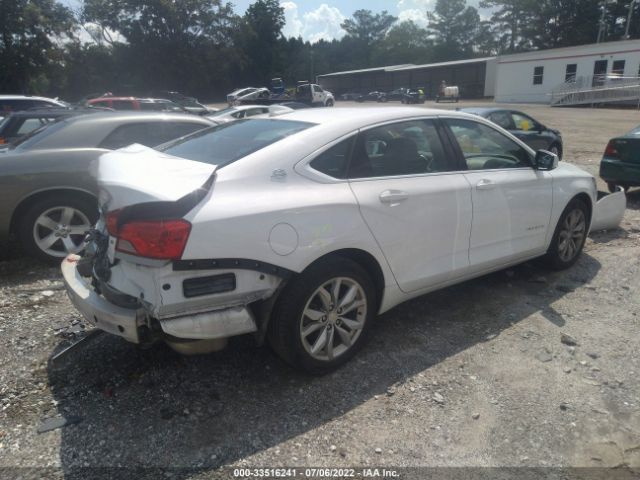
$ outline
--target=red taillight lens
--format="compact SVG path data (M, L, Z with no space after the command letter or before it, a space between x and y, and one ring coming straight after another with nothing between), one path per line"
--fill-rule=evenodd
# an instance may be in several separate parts
M2 145L6 144L6 141L4 137L0 137L0 145Z
M176 260L181 258L191 230L191 224L187 221L182 219L162 220L136 220L126 223L118 229L117 223L119 211L113 211L108 214L106 219L107 229L110 235L117 237L116 250L121 252L149 258L168 260Z
M115 210L110 212L106 216L106 221L105 221L108 233L113 236L117 236L118 230L117 221L118 223L118 216L122 210Z
M614 143L611 141L609 141L604 152L605 156L610 157L614 157L614 158L619 156L619 153L615 147Z
M133 221L122 226L118 233L118 242L116 248L119 251L149 258L173 260L180 259L187 242L191 228L191 224L185 220L177 219L178 220Z

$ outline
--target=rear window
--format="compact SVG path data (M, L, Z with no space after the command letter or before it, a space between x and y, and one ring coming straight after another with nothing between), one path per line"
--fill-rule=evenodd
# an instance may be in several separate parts
M158 149L172 155L191 160L212 164L222 167L235 161L314 125L311 123L287 120L263 119L243 119L203 130L183 139L159 147Z

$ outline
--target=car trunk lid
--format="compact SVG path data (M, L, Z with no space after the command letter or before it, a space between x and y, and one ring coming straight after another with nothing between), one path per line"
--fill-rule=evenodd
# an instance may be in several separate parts
M92 167L92 174L96 179L98 186L100 207L106 212L140 204L175 202L182 201L184 207L194 207L202 198L202 194L209 190L213 182L216 166L200 162L178 158L135 143L128 147L102 155Z

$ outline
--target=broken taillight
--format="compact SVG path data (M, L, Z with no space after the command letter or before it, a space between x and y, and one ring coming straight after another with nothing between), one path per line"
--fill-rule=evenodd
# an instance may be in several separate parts
M614 142L613 141L609 141L606 147L604 154L607 157L619 158L619 153L615 146Z
M191 223L183 219L130 220L123 225L118 226L118 217L121 212L117 210L107 214L106 219L107 229L110 235L117 238L116 250L121 252L148 258L168 260L176 260L181 258L189 236L191 228Z

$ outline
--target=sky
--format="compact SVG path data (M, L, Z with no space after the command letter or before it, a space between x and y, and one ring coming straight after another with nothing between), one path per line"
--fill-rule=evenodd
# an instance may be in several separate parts
M426 26L427 22L426 12L433 9L436 0L351 0L347 1L325 0L279 0L285 11L286 24L283 29L284 36L300 36L304 39L315 42L321 39L329 40L342 37L345 32L340 28L340 24L354 12L359 9L368 9L378 13L384 9L401 20L412 20L421 26ZM242 15L248 6L256 0L232 0L235 12ZM78 7L80 0L60 0L65 4L74 8ZM479 0L467 0L468 5L478 6ZM481 15L487 14L481 10Z

